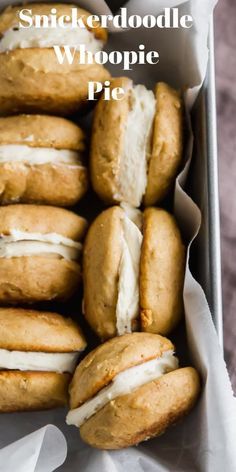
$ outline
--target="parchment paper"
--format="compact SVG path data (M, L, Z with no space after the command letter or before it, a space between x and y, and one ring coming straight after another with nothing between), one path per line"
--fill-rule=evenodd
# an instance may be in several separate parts
M64 421L66 411L58 410L43 412L1 415L0 422L0 448L50 423L59 427L66 437L68 448L67 460L60 470L66 471L101 472L158 472L177 471L188 472L194 471L211 472L236 472L236 406L223 357L206 299L201 287L193 278L187 266L185 281L184 294L187 342L192 362L198 369L201 375L203 391L197 406L186 419L159 438L144 443L137 447L115 452L97 451L83 444L76 428L67 426ZM136 66L127 74L139 82L151 87L157 80L165 80L174 86L189 87L186 96L186 106L190 109L196 97L206 72L208 54L207 45L208 23L216 0L169 1L147 0L131 0L128 4L129 14L158 14L163 7L179 6L180 14L192 14L194 18L194 27L189 30L147 30L143 29L111 34L109 42L109 49L136 49L141 42L149 49L157 49L160 53L160 63L156 66ZM27 472L50 471L61 463L65 448L58 438L58 431L50 429L50 438L41 432L11 446L12 447L10 469L6 462L6 449L0 452L0 471L9 472L22 470ZM188 162L176 184L175 199L175 212L184 234L188 236L189 245L197 233L201 220L200 211L182 189L189 166ZM79 1L80 5L99 13L106 13L110 12L103 0ZM38 469L34 461L35 451L39 452L40 461L45 465L44 469ZM177 348L181 350L184 338L180 333L182 326L176 336ZM26 462L19 465L20 450L23 445ZM111 72L116 76L124 74L118 67L112 67ZM192 138L190 134L186 158L190 156L192 147ZM14 2L0 1L1 6ZM58 449L49 445L58 443ZM62 456L58 458L58 450L62 451ZM51 467L46 467L47 462Z
M58 428L52 425L48 425L36 431L1 449L0 454L0 472L11 472L15 471L20 472L32 471L39 472L51 472L54 470L64 462L67 454L67 446L65 438Z

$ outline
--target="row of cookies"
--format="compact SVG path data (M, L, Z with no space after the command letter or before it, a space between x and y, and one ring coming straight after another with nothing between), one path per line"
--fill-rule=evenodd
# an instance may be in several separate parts
M10 308L0 308L1 330L0 335L0 365L4 367L0 372L0 412L7 412L39 410L67 405L69 387L70 409L66 419L67 423L79 427L83 440L92 446L103 449L117 449L133 445L164 432L166 428L188 413L196 402L200 389L199 377L195 369L190 367L180 368L172 342L159 335L147 333L133 333L113 338L89 353L79 364L71 381L80 352L87 346L84 337L77 325L71 320L57 314Z
M93 65L87 68L58 64L51 45L55 43L55 33L60 40L61 31L50 31L45 35L43 30L34 28L19 29L19 8L10 6L0 16L0 114L5 117L0 118L0 199L2 206L0 210L0 309L1 334L0 345L0 410L4 412L33 410L65 406L68 402L68 386L77 364L79 355L86 347L85 337L75 321L52 312L38 311L19 306L40 302L69 299L79 286L82 276L81 265L82 243L87 227L87 221L75 213L59 207L76 205L88 189L88 171L83 161L85 148L85 136L81 128L71 121L48 114L64 115L78 110L86 100L87 80L96 77L102 81L110 75L103 67ZM70 5L28 4L27 8L31 9L33 14L39 13L48 15L53 7L57 8L58 14L69 14ZM105 30L87 32L87 41L99 44L106 36ZM38 113L32 115L18 113ZM18 308L9 308L10 304ZM86 12L79 10L82 15Z
M139 207L142 203L146 206L158 204L166 197L172 188L182 160L183 140L183 108L180 93L163 83L157 83L154 94L142 85L134 85L130 79L123 77L112 80L112 87L122 86L126 93L122 101L111 100L106 101L101 97L95 109L90 150L89 173L86 164L85 135L79 126L66 119L44 115L20 115L0 118L0 200L3 205L17 202L30 203L40 203L61 206L74 206L87 192L90 172L92 186L99 197L107 204L126 202L134 207Z
M22 304L69 299L77 290L82 277L81 263L83 267L84 296L83 305L84 316L94 331L102 340L138 330L166 335L173 330L183 314L183 288L185 265L185 249L177 223L171 214L161 208L149 207L142 212L125 204L108 208L99 214L88 228L88 223L84 218L66 209L49 206L25 204L0 206L0 304Z
M77 63L59 65L52 49L56 33L59 44L61 32L55 31L44 38L34 27L23 31L17 28L19 7L9 7L0 17L0 109L2 115L37 112L42 115L18 115L0 118L1 203L8 205L0 208L0 303L5 305L68 299L77 289L81 276L81 257L83 252L84 314L91 327L102 340L114 337L87 355L77 368L71 382L79 354L87 344L76 323L57 314L17 308L0 308L2 334L0 341L0 410L13 411L48 408L67 404L69 387L70 409L66 422L78 426L85 441L98 448L116 448L125 447L161 433L193 407L199 392L198 372L191 368L179 369L172 342L159 335L170 333L184 312L182 299L185 251L179 230L173 217L163 209L149 208L142 213L134 208L159 203L171 189L182 158L183 138L183 109L179 93L162 83L156 85L155 94L141 85L136 86L127 78L114 79L111 87L122 86L126 93L123 101L100 99L94 114L89 173L84 164L84 134L78 126L66 119L41 114L67 115L84 109L87 104L87 84L89 80L106 80L109 76L105 68L96 64L82 66ZM70 211L48 205L73 206L86 192L90 172L93 189L106 204L122 204L107 209L97 217L88 230L83 251L82 244L87 228L86 220ZM106 30L97 27L83 32L79 29L70 41L83 42L93 51L102 47L107 38ZM70 19L71 5L27 5L33 12L48 15L53 7ZM78 8L78 15L90 14ZM142 333L131 333L140 329Z
M125 205L111 207L99 214L90 226L83 246L82 242L86 233L88 224L85 219L68 210L51 206L15 204L0 207L0 302L5 305L18 303L22 304L68 299L76 292L82 278L81 261L83 252L83 270L84 292L83 310L86 319L101 340L138 330L166 335L172 331L183 314L183 288L185 265L185 249L178 226L173 216L163 209L150 207L143 212Z

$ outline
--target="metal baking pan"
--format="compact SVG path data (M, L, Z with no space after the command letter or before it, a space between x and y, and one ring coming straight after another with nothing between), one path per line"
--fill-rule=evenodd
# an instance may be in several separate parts
M207 76L197 101L193 109L192 118L194 137L194 151L192 164L187 185L188 191L201 210L202 214L202 225L198 236L193 245L190 261L191 267L193 274L202 286L206 295L218 335L220 344L223 348L222 292L221 279L220 225L219 206L218 171L217 140L216 111L215 74L214 49L214 26L212 17L210 28L209 39L209 60Z
M190 262L193 274L202 286L205 292L216 328L221 346L223 345L221 278L220 241L218 175L217 148L216 121L215 84L214 57L214 29L212 20L209 37L209 56L208 74L192 113L192 118L194 137L194 154L187 183L187 190L202 212L202 225L198 236L192 247ZM48 412L39 412L34 414L34 423L28 419L29 430L38 428L48 422ZM68 430L64 422L65 411L53 412L53 423L58 425L67 437ZM72 431L70 447L74 456L77 445L77 433ZM69 461L59 470L72 470ZM9 442L16 439L13 429L9 434ZM0 8L8 2L0 0Z

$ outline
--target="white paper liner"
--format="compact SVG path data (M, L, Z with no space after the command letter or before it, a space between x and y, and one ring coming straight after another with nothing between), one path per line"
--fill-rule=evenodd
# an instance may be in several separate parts
M24 437L0 450L0 472L11 472L15 471L20 472L51 472L64 463L67 453L67 446L65 438L61 431L53 425L48 425Z
M80 440L77 428L67 426L64 422L65 414L64 410L8 415L1 415L0 428L0 447L48 422L56 424L65 434L68 444L68 455L66 463L61 470L66 471L83 470L83 472L179 472L201 471L206 472L235 472L236 468L236 406L228 375L215 329L204 293L187 268L185 277L184 296L187 335L190 353L194 364L201 373L203 391L198 404L188 417L175 427L170 429L161 437L145 442L136 447L120 451L98 451L89 447ZM136 66L128 75L135 79L135 83L144 83L151 88L156 80L165 80L175 86L190 87L186 95L186 102L189 109L193 104L205 76L208 56L207 41L209 18L217 0L191 0L187 2L170 0L131 0L128 5L130 14L159 14L162 7L172 7L180 4L180 14L192 14L194 18L194 27L190 30L138 30L132 30L122 33L115 34L110 37L109 50L136 49L141 42L149 49L159 50L161 59L158 66ZM190 243L198 232L201 220L200 212L196 206L181 188L185 180L189 164L188 162L186 168L179 177L175 193L175 213ZM89 0L78 2L81 6L106 15L109 11L103 0ZM110 67L111 72L116 76L125 74L117 67ZM32 456L31 441L26 450L26 461ZM45 448L46 453L43 457L46 463L51 460L51 452ZM17 460L11 470L21 471ZM1 457L0 452L0 470L6 472ZM42 443L42 436L36 442L40 450ZM21 469L30 472L38 472L38 469ZM190 155L192 142L190 137L188 149ZM12 3L4 0L1 5Z

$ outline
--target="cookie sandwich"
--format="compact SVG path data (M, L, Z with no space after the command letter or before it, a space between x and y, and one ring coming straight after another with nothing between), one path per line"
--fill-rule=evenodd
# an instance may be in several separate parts
M95 62L80 64L80 54L79 50L74 51L74 47L79 48L80 44L92 54L92 62L94 53L101 50L107 39L107 31L96 22L92 23L92 27L88 28L86 18L92 14L74 5L59 3L33 3L27 5L27 10L30 14L31 26L27 20L20 19L20 11L26 9L26 5L7 7L0 16L0 111L2 115L7 114L41 112L49 114L68 115L74 113L88 105L88 81L95 81L103 82L109 78L109 73L103 66ZM55 53L54 46L60 47L61 57L65 55L64 45L70 47L73 58L72 63L66 57L61 62ZM87 27L73 27L72 20L72 9L76 11L77 19L84 19L83 24ZM59 17L66 19L65 28L59 27ZM40 28L36 22L37 17L44 18L44 28L41 20ZM52 25L52 16L53 11L57 21L56 27Z
M68 385L77 364L80 353L86 346L86 341L78 325L70 319L67 319L56 313L52 313L10 308L0 308L0 322L1 326L0 341L0 412L6 412L52 408L66 405L68 400Z
M84 134L78 126L66 119L56 117L40 115L19 115L4 118L0 118L0 202L4 204L21 202L26 203L40 203L61 206L71 206L77 203L84 195L88 187L88 173L83 161L83 154L85 150Z
M65 209L48 206L16 204L0 207L0 302L5 304L10 303L28 303L52 300L64 300L68 298L76 291L81 279L81 271L80 262L82 247L81 241L87 228L87 223L85 219Z
M108 341L87 355L77 367L69 389L70 395L70 410L67 416L67 424L79 427L81 438L91 446L101 449L118 449L136 445L140 442L161 434L171 425L175 423L192 409L196 402L200 389L199 375L195 369L191 367L180 368L174 352L174 346L169 340L161 336L149 333L132 333Z
M102 212L94 221L90 227L84 244L83 261L84 294L83 309L85 318L99 337L103 339L139 330L165 335L173 330L183 314L183 286L185 267L185 249L178 226L173 216L163 209L150 207L142 213L138 210L124 205L112 207Z
M94 117L90 159L91 177L93 188L102 200L109 204L123 202L129 203L131 206L138 207L143 203L146 207L160 202L169 192L173 186L182 159L183 147L183 105L180 93L164 83L156 83L154 93L143 85L134 85L131 79L123 77L112 80L112 87L122 87L125 92L124 98L118 101L113 99L106 101L101 98L96 107Z

